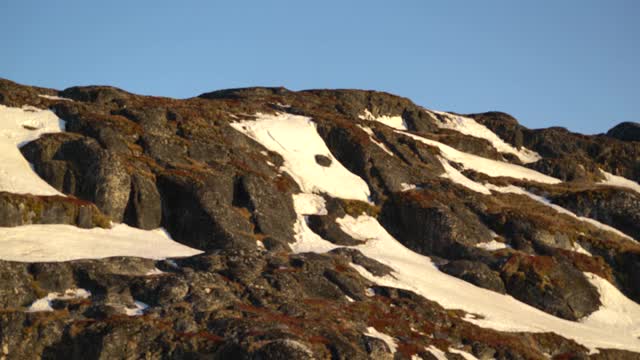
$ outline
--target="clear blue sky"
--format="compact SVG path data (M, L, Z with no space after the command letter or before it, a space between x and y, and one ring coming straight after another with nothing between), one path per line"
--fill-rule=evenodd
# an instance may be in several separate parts
M387 91L405 96L426 107L465 113L499 110L513 114L525 125L533 128L557 125L587 133L603 132L620 121L640 121L640 0L466 1L377 1L308 1L298 0L170 1L154 0L65 1L1 0L0 5L0 76L22 83L61 89L72 85L109 84L137 93L183 98L222 88L253 86L284 86L294 90L312 88L361 88Z

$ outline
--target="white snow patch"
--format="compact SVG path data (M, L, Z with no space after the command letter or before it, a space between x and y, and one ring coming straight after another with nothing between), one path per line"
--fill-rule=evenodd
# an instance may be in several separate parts
M65 125L52 111L29 107L21 108L14 108L0 105L0 191L5 191L20 194L49 195L63 195L35 174L30 165L19 151L19 147L36 139L43 134L64 131Z
M439 349L432 345L429 346L424 349L426 350L432 354L437 360L448 360L445 353Z
M640 351L640 339L629 333L620 333L615 326L603 324L597 326L560 319L521 302L508 295L504 295L481 288L439 271L430 258L413 252L394 239L374 218L364 215L357 218L347 216L337 221L342 230L356 239L367 240L364 244L355 247L365 255L393 268L394 274L378 278L359 265L351 264L362 276L380 285L410 290L438 303L447 309L460 309L472 314L482 315L478 317L467 317L466 320L483 327L492 328L499 331L526 332L553 332L574 340L594 350L598 348L614 348ZM633 319L633 327L640 326L640 316Z
M524 163L533 163L541 159L540 155L534 151L525 148L517 149L504 141L492 131L490 129L471 118L444 112L433 111L441 116L441 119L434 118L438 127L454 130L463 134L488 140L498 152L512 154L519 158Z
M601 169L600 170L604 175L606 179L598 184L612 186L621 187L633 190L640 193L640 184L634 181L625 178L620 176L614 175L605 171Z
M375 134L371 128L358 124L357 126L359 127L369 135L370 140L384 151L391 156L395 156L393 152L383 143L377 140L375 136Z
M476 182L470 179L463 174L452 166L450 164L448 160L441 158L443 157L438 157L443 167L445 172L440 177L446 178L471 190L479 193L487 195L491 195L491 191L483 185Z
M619 236L637 243L637 241L631 237L617 229L591 218L576 215L576 214L558 205L554 204L549 200L543 197L531 193L519 187L512 185L502 187L491 184L486 184L488 189L503 193L513 193L527 196L532 199L550 207L560 213L565 214L592 225L602 230L614 233Z
M139 316L143 315L145 310L149 308L149 305L143 302L139 301L134 301L134 308L131 308L125 307L125 314L128 316Z
M322 238L309 228L306 217L299 214L294 225L294 237L296 242L289 245L295 253L313 252L318 253L324 253L340 247Z
M376 117L367 109L365 109L363 114L359 115L359 118L363 120L374 121L378 122L395 129L402 130L409 130L406 123L401 116L391 116L385 115Z
M402 192L409 191L416 189L417 189L417 185L413 184L401 183L401 190Z
M307 221L307 215L326 215L327 211L324 198L318 195L312 194L301 193L293 195L294 207L297 214L296 222L294 224L294 236L296 242L290 245L293 251L298 253L307 252L317 252L322 253L330 251L338 247L334 244L322 238L309 228Z
M441 153L447 160L462 164L466 168L485 174L492 177L509 177L519 179L535 181L542 183L554 184L562 182L561 180L551 177L525 167L513 164L486 158L472 154L462 152L445 144L403 131L396 131L399 133L405 135L425 144L437 147Z
M42 94L38 94L39 97L51 100L69 101L74 101L74 100L67 98L57 96Z
M373 297L375 296L375 292L372 288L369 288L365 289L365 296L369 297Z
M292 106L287 104L283 104L279 102L276 102L273 104L281 108L291 108Z
M68 289L63 293L50 293L45 297L37 300L33 303L30 306L26 311L29 312L34 312L53 311L52 305L52 301L57 300L63 300L84 299L88 298L92 295L88 290L78 288L74 289Z
M294 207L297 214L302 215L327 215L326 203L323 197L315 194L300 193L293 195Z
M640 305L632 301L625 296L614 286L606 280L592 273L584 273L590 282L598 291L600 295L601 307L596 311L585 318L579 320L583 324L595 328L600 327L609 329L612 333L616 333L621 335L625 334L636 338L640 337Z
M577 242L574 242L572 246L572 250L575 252L585 254L583 255L594 256L576 241Z
M363 333L367 336L379 339L385 342L391 351L392 354L395 354L398 346L396 340L392 337L388 335L378 331L373 327L368 327L367 332Z
M153 267L155 268L151 270L146 273L145 276L155 276L164 274L166 273L156 267Z
M494 251L502 249L509 248L510 247L506 244L495 240L491 240L491 241L479 243L474 246L488 251Z
M326 193L338 198L353 199L369 202L370 191L366 182L346 169L331 153L317 131L315 123L309 117L280 113L274 115L257 113L256 120L231 123L232 127L257 141L270 150L279 153L284 159L282 170L287 171L295 180L305 193ZM315 155L324 155L332 160L331 165L327 167L318 165L315 160Z
M478 358L471 354L465 351L449 347L448 352L460 355L461 356L466 360L478 360Z
M196 255L202 252L173 241L162 229L147 231L130 227L124 224L119 224L110 229L95 228L91 229L83 229L70 225L50 224L48 225L28 225L16 227L0 227L0 259L7 261L32 262L57 262L81 259L94 259L118 256L128 256L155 259L162 259L170 257L186 257Z

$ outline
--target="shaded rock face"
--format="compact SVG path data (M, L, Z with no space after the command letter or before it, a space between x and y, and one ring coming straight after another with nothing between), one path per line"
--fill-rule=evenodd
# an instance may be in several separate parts
M43 137L36 142L32 142L21 149L25 157L34 164L35 171L44 179L61 192L73 195L94 203L113 220L119 222L123 221L125 209L129 200L129 196L131 185L131 179L122 162L117 156L101 148L99 144L93 139L64 133Z
M433 346L456 358L448 349L461 349L479 358L520 359L587 357L588 350L559 334L506 333L480 328L464 320L468 313L444 308L413 292L375 285L354 269L364 269L374 276L394 278L396 269L358 251L369 240L352 238L338 223L339 218L367 215L376 218L390 234L411 250L431 258L441 271L483 288L508 295L557 317L573 320L587 316L600 307L599 293L583 275L587 271L608 280L634 301L640 301L640 247L626 238L570 216L522 194L480 194L445 177L440 151L367 117L400 116L410 132L486 158L519 164L519 160L496 150L489 141L438 127L431 113L403 98L380 92L352 90L315 90L295 92L282 88L253 88L216 91L185 100L139 96L108 86L75 87L61 91L23 86L0 79L0 104L49 108L67 123L67 132L44 135L20 149L41 177L68 197L45 197L0 193L0 226L61 223L82 227L108 227L111 220L143 229L165 228L176 241L205 251L203 255L171 261L124 258L31 264L0 262L0 352L8 345L8 358L70 358L367 359L432 358L424 347ZM452 164L475 182L518 186L572 212L607 224L634 238L640 237L638 193L594 184L603 178L599 168L635 180L640 179L640 144L615 136L582 136L559 128L529 130L505 113L491 112L469 115L515 147L536 150L544 158L525 166L570 182L550 185L471 172L458 164ZM282 112L310 117L334 159L319 154L308 161L327 168L337 161L367 183L371 196L368 202L335 198L323 193L327 214L303 216L310 230L337 247L325 254L291 252L298 218L291 197L301 189L283 168L284 158L231 127L232 122L255 119L252 114ZM74 288L90 290L91 297L51 300L52 312L24 312L36 300ZM384 341L368 335L370 327L397 340L395 355ZM602 349L602 358L632 358L636 355ZM46 98L42 95L69 97L72 101Z
M606 135L620 140L627 141L640 141L640 123L634 122L623 122L610 129Z
M458 243L469 246L488 241L492 239L490 231L473 212L462 203L453 203L447 197L454 194L426 188L422 190L415 190L394 194L382 209L381 220L390 233L414 251L427 255L436 255L445 257L456 256Z
M560 194L551 198L552 201L570 210L578 215L595 219L603 223L611 226L636 239L640 239L640 194L633 192L620 189L601 188L590 190Z

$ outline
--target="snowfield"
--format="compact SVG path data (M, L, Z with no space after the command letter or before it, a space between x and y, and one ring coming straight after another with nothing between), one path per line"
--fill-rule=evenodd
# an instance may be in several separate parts
M490 129L471 118L439 111L432 110L430 111L441 116L432 116L436 123L441 128L450 129L461 133L467 135L483 139L489 141L498 152L515 155L524 163L533 163L541 159L540 155L534 151L525 148L517 149L504 141L492 131Z
M440 177L446 178L453 182L463 186L473 191L483 194L487 195L491 195L491 191L485 187L485 186L470 179L463 174L452 166L450 164L448 160L438 157L445 171Z
M462 164L465 168L479 172L492 177L509 177L517 179L528 180L543 183L553 184L560 183L561 180L551 177L530 169L518 165L490 159L460 151L454 148L434 140L427 139L423 137L404 131L395 131L427 145L437 147L445 158L450 161Z
M334 197L359 200L369 202L370 191L366 182L346 169L332 154L318 133L314 122L309 117L280 113L275 115L267 114L256 114L256 120L231 123L232 127L257 141L270 150L279 153L284 159L282 170L290 174L305 193L326 193ZM332 160L329 167L320 166L315 160L315 155L323 155Z
M401 116L398 115L394 116L389 116L385 115L376 117L366 108L363 113L358 117L363 120L374 121L378 122L398 130L404 130L404 131L408 130L408 126Z
M172 240L165 231L161 229L148 231L130 227L124 224L119 224L110 229L95 228L91 229L83 229L69 225L57 225L29 225L14 227L0 227L0 260L23 262L57 262L84 259L96 259L119 256L128 256L152 259L162 259L170 257L186 257L199 254L202 252L183 245Z
M0 105L0 191L22 194L47 195L62 195L37 175L20 152L19 147L36 139L44 133L51 133L64 131L65 127L64 121L60 120L52 111L29 107L19 108L13 108Z
M605 180L600 183L601 185L605 185L626 188L640 193L640 184L634 181L625 178L620 176L614 175L603 170L600 170L603 174L605 176Z

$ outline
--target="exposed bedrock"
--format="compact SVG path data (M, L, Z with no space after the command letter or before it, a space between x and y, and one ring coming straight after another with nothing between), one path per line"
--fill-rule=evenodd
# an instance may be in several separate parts
M457 349L481 359L587 358L590 349L555 333L500 332L477 326L468 319L478 316L429 301L429 288L412 291L377 285L387 281L404 281L391 260L366 257L364 247L376 238L353 238L341 219L366 215L375 218L396 239L410 249L428 257L443 272L485 289L508 295L555 316L573 321L590 315L602 304L589 272L609 282L632 300L640 301L640 247L623 236L554 209L523 194L475 192L464 185L518 186L582 216L588 217L640 238L639 195L626 190L595 183L606 179L601 170L636 181L640 179L640 142L618 134L585 136L559 128L529 130L507 114L496 112L469 115L512 146L538 152L544 158L526 166L567 182L541 185L524 179L496 178L490 168L481 173L469 171L438 149L409 137L401 129L474 155L518 164L519 160L500 152L486 139L439 127L437 117L405 98L373 91L345 90L292 91L282 88L253 88L216 91L187 100L142 96L106 86L76 87L61 91L24 86L0 79L0 103L6 106L48 108L66 122L66 132L44 135L20 149L35 171L66 198L0 193L0 226L57 223L83 227L108 226L110 220L143 229L165 228L174 240L205 251L196 257L155 261L128 257L53 263L0 262L0 358L92 358L204 358L279 359L283 358L390 359L433 358L426 348L438 349L453 359ZM322 169L340 164L365 181L372 195L368 202L336 198L319 192L326 204L326 215L295 214L293 196L306 186L287 173L291 168L284 143L265 147L230 123L260 120L260 114L286 113L309 117L332 154L311 154L306 160ZM301 225L312 243L330 251L294 253ZM602 349L597 356L614 359L637 358L637 354ZM34 304L52 311L27 312ZM73 296L79 288L89 292L89 296ZM395 341L388 343L375 334L386 334ZM462 174L442 167L445 161Z

